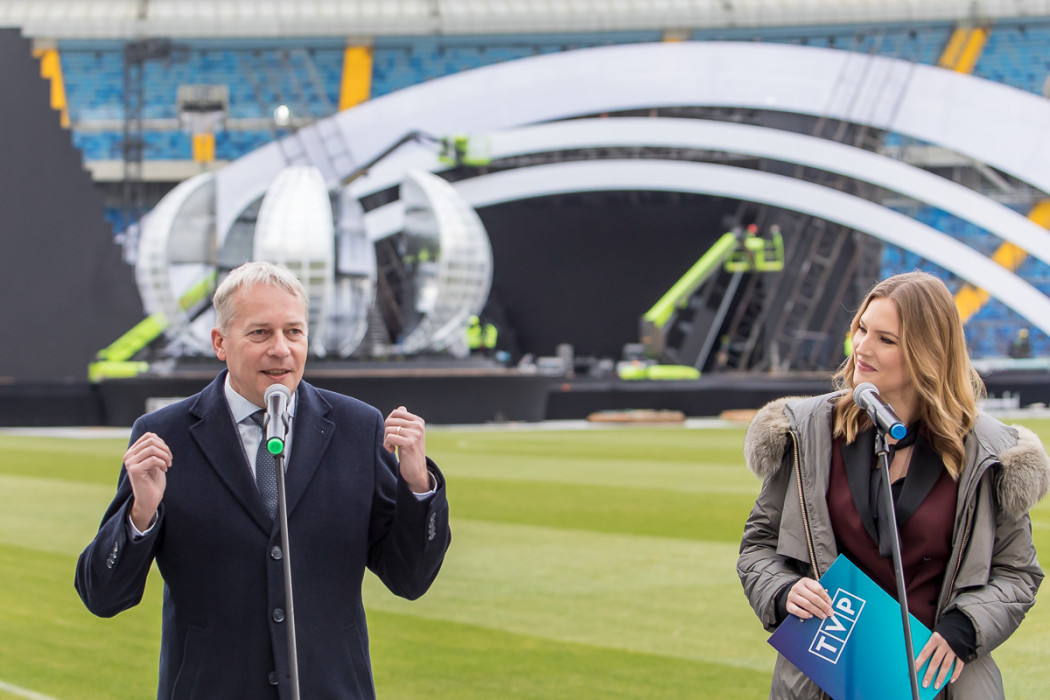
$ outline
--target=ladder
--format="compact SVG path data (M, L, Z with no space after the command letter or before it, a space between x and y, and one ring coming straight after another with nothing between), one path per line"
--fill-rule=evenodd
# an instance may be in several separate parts
M736 215L738 223L754 221L764 228L774 218L784 234L786 263L782 274L750 275L743 281L721 335L722 350L715 358L713 369L754 371L825 370L836 367L841 360L842 336L852 315L851 309L879 274L880 244L870 237L837 224L796 212L787 212L742 201ZM857 122L849 117L864 114L866 123L891 124L914 72L914 61L902 63L880 60L877 54L888 40L883 33L867 52L852 51L844 63L823 113L812 122L812 135L872 151L881 146L885 130ZM792 176L869 199L877 194L871 186L830 173L797 165ZM828 118L828 114L845 115L841 118Z

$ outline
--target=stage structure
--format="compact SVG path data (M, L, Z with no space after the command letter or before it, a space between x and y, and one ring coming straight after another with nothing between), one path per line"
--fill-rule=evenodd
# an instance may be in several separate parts
M801 46L727 42L684 42L614 46L532 57L460 73L401 90L316 122L235 161L212 175L197 176L166 196L144 222L137 274L148 314L158 319L175 354L205 353L211 321L206 292L226 270L255 255L295 264L318 299L311 310L315 356L344 358L356 354L456 352L465 319L483 308L492 282L492 255L486 232L472 207L575 192L660 190L739 199L738 223L783 231L784 270L745 277L727 294L726 275L713 275L688 303L705 307L719 323L700 329L691 346L711 348L712 334L728 335L734 351L720 369L762 370L827 369L827 348L841 345L839 309L850 306L876 276L880 240L934 262L958 281L981 287L1044 333L1050 333L1050 300L1028 282L962 242L923 224L889 199L933 206L1015 244L1045 263L1050 259L1044 230L979 190L963 187L899 160L882 147L888 133L906 143L925 143L1005 175L1032 204L1050 192L1046 168L1050 106L1035 95L942 69L863 53ZM407 138L406 134L459 134L443 152L435 138ZM484 159L470 156L482 137ZM450 165L441 152L462 155Z
M287 266L303 283L309 296L310 352L314 357L347 358L362 349L370 355L466 354L465 331L469 317L483 309L492 281L492 257L487 234L476 212L442 179L425 171L407 171L401 184L403 225L391 240L395 244L380 263L359 202L341 186L330 188L314 165L290 165L279 173L260 200L253 202L221 236L215 228L215 176L206 172L177 185L142 222L135 275L148 319L104 352L104 361L93 365L94 378L134 375L149 368L147 362L128 362L135 350L163 335L167 343L157 368L171 367L163 360L212 355L210 332L215 320L209 296L227 271L248 260L266 260Z

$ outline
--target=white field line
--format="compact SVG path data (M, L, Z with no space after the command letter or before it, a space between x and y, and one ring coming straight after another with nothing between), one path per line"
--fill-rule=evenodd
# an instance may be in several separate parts
M22 698L26 698L30 700L55 700L57 699L27 689L12 685L0 680L0 690Z

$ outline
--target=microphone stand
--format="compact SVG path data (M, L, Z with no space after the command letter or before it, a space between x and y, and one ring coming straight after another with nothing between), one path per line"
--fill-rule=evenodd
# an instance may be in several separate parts
M889 527L892 538L891 547L898 599L900 605L907 658L907 666L910 682L912 700L919 700L919 690L916 670L913 665L915 657L907 601L907 594L904 581L900 542L896 520L896 516L889 473L890 467L886 435L882 429L876 426L875 452L878 457L877 468L882 470L880 482L884 485L880 489L886 510L889 515Z
M282 443L280 453L274 454L276 469L278 492L278 515L280 522L284 583L286 598L286 613L288 654L291 683L291 699L300 700L300 695L293 595L287 505L284 464L285 460L284 447Z

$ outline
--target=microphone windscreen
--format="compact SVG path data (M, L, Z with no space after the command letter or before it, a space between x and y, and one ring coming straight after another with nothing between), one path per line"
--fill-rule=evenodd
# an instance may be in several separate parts
M866 402L864 399L865 396L871 393L878 395L878 390L876 386L869 382L863 382L855 387L853 394L854 403L863 408L866 408Z
M264 402L269 406L270 398L275 394L282 394L286 400L290 400L291 396L290 390L282 384L277 383L269 386L264 393Z

